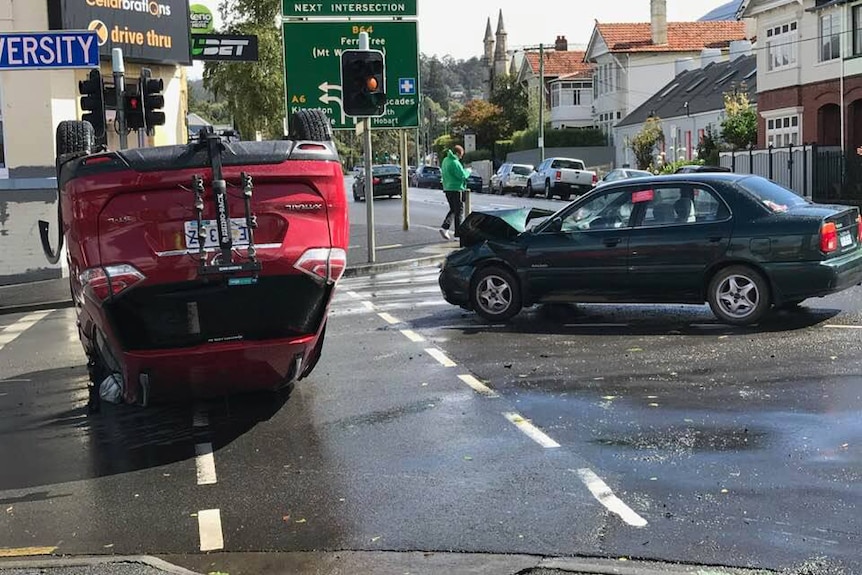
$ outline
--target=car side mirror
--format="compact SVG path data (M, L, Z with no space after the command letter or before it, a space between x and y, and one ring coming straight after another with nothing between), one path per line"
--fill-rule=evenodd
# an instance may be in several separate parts
M560 217L555 217L551 222L548 228L548 231L553 232L560 232L562 228L563 219Z

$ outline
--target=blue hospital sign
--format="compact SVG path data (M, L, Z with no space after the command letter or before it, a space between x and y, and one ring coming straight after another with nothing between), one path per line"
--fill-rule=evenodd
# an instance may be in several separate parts
M403 96L408 95L416 95L416 83L415 78L399 78L399 95Z
M83 68L99 67L99 39L96 31L57 31L40 33L0 33L0 70Z

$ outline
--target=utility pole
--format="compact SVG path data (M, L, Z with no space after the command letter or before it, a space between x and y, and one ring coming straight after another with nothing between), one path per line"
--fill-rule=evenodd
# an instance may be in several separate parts
M540 152L540 163L544 162L545 158L544 127L544 91L545 87L544 76L544 45L539 43L539 112L538 145Z
M122 49L115 47L112 51L112 67L116 96L116 124L118 127L118 132L120 144L120 149L124 150L128 148L128 131L126 125L124 100L125 86L124 74L125 74L123 55Z

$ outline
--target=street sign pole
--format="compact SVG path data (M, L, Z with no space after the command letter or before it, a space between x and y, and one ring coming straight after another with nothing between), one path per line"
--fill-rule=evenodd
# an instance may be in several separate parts
M368 250L368 263L376 263L376 240L375 235L374 200L373 191L374 193L372 158L372 137L371 128L372 122L370 117L364 118L365 164L365 174L364 183L366 206L367 240ZM367 32L360 32L358 42L360 50L369 50L369 36Z
M403 226L403 231L409 231L410 224L409 213L408 188L408 131L403 129L399 131L401 166L401 172L402 176L401 180L402 202Z
M120 149L124 150L128 148L128 135L126 127L124 103L124 96L125 88L123 52L119 47L112 50L112 67L116 96L116 124L118 127L118 131L120 143Z

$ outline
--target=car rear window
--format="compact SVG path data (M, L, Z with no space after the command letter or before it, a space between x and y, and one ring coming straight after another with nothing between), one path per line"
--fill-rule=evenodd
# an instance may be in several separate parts
M400 174L400 168L396 166L380 166L374 168L373 171L374 174L383 175Z
M531 167L525 166L515 166L512 168L512 172L519 175L530 175L532 171Z
M439 174L440 173L440 169L436 167L424 167L422 170L424 174L435 175Z
M768 209L774 213L778 213L785 212L793 207L810 203L808 200L770 180L756 176L742 179L738 181L738 185L747 192Z
M574 160L570 160L561 159L557 160L554 160L550 168L561 169L567 169L584 170L584 164L580 161Z

